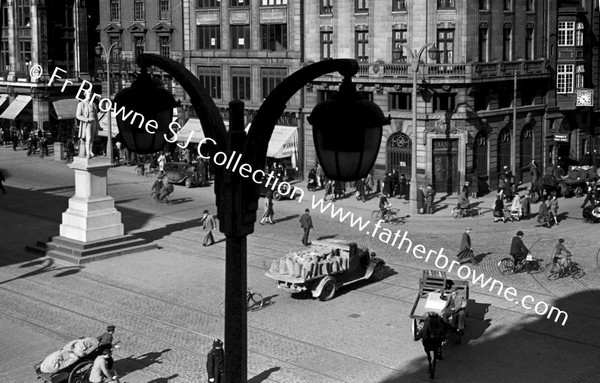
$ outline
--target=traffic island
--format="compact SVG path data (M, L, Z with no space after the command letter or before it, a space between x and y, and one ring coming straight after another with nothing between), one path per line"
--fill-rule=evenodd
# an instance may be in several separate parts
M89 158L76 157L70 166L75 172L75 195L69 199L69 207L62 215L62 223L60 227L59 236L52 237L49 242L38 242L36 246L26 247L27 250L72 263L79 264L145 250L155 249L159 246L150 243L144 239L124 234L124 227L121 221L121 213L115 208L114 199L107 195L107 172L112 165L107 156Z

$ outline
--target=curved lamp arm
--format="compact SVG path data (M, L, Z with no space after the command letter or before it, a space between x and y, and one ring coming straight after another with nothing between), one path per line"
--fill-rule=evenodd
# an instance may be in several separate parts
M287 103L295 93L308 83L313 80L326 74L338 71L344 78L351 77L357 73L359 68L357 60L352 59L334 59L319 62L309 65L295 72L281 82L267 97L261 106L252 122L245 145L244 154L245 160L255 169L260 169L264 168L269 141L278 120L285 109Z
M141 67L155 66L170 74L182 87L186 91L190 97L190 101L195 111L201 122L203 131L206 137L213 139L222 151L227 147L226 133L226 129L218 108L209 94L198 79L182 64L169 58L155 54L141 54L137 56L136 64Z
M411 64L414 66L412 67L418 69L418 68L423 52L428 48L435 45L434 43L429 43L425 45L417 52L415 49L414 53L411 48L406 44L405 43L401 43L401 45L409 51L411 56Z

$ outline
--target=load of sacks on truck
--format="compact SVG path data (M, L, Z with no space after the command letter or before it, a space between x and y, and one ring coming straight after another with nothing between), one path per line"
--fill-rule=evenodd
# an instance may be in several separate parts
M291 251L285 256L278 260L274 260L269 271L272 273L289 276L306 280L321 276L334 274L342 272L348 268L349 262L349 253L336 248L326 247L315 247L296 251Z

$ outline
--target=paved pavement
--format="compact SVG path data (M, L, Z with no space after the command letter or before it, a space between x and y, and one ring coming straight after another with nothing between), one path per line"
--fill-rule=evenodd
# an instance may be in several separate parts
M154 205L147 195L153 179L133 175L133 168L121 167L109 170L109 194L114 196L128 232L156 241L161 249L96 262L79 268L23 252L24 246L57 234L62 212L66 210L68 197L73 194L73 175L66 165L0 148L0 167L7 176L8 195L0 196L0 215L7 224L0 231L0 325L3 347L0 363L0 382L32 382L35 378L31 365L72 338L99 334L107 323L117 324L116 338L124 344L116 356L116 367L127 382L205 382L204 359L214 337L222 337L223 321L218 309L224 295L224 241L203 249L198 220L203 209L215 210L212 189L176 187L173 205ZM444 361L438 364L438 382L523 382L527 381L564 382L600 381L600 367L595 356L600 348L598 244L597 235L599 226L582 224L577 207L579 199L561 200L561 210L569 214L559 227L550 229L536 228L533 221L494 224L490 212L481 217L455 220L448 213L457 200L451 196L441 202L435 215L409 217L405 225L383 225L391 230L407 230L412 241L431 249L446 248L449 255L456 252L464 226L474 227L472 235L481 264L474 269L516 288L520 295L528 294L568 311L570 321L563 327L509 302L484 288L472 286L467 331L462 345L446 344ZM248 284L264 295L270 304L263 310L249 314L249 382L419 382L427 380L426 363L420 344L411 340L409 315L416 293L421 270L434 267L374 238L313 210L315 229L311 236L346 238L369 246L388 263L387 277L379 283L358 285L344 290L330 303L292 297L276 289L273 282L262 275L273 259L298 246L301 236L296 216L311 204L306 200L299 204L293 201L275 202L276 226L256 226L255 233L248 237ZM500 276L495 265L507 252L510 238L518 229L526 232L525 241L539 257L549 253L557 236L563 236L588 274L581 280L547 281L543 275ZM335 204L367 219L377 206L376 199L363 204L351 197ZM393 204L407 214L408 206L396 199ZM491 207L491 197L481 199L483 207ZM560 355L562 363L553 362Z

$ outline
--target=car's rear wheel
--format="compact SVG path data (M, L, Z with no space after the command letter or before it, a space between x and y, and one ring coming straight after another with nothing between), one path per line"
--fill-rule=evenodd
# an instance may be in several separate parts
M330 279L325 282L325 283L323 287L319 296L320 301L326 301L330 300L335 296L336 290L336 286L334 281Z
M188 177L185 181L185 185L187 188L191 188L193 185L193 183L191 179L189 178Z
M282 195L277 191L273 191L273 199L277 201L280 201L282 197Z
M370 278L373 281L379 281L383 279L384 273L384 267L382 263L380 262L375 265L375 266L372 274Z

